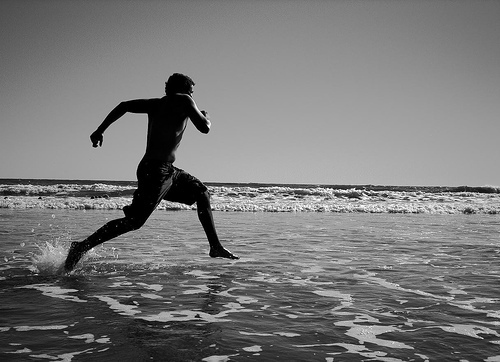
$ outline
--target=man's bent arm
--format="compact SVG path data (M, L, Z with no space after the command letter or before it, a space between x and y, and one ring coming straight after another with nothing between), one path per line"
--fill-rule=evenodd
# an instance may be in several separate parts
M148 113L148 100L144 100L140 99L141 100L136 100L126 101L122 102L111 111L106 117L102 123L97 130L102 133L113 123L121 117L127 112L134 113Z
M93 144L93 147L102 146L103 138L103 134L106 129L113 123L120 118L127 112L136 113L147 113L148 109L148 100L134 100L130 101L126 101L122 102L118 105L106 116L104 120L101 124L97 129L90 137Z
M210 131L211 123L208 116L208 113L204 111L200 111L194 101L190 96L186 96L187 98L188 106L187 111L188 115L192 122L199 131L206 134Z

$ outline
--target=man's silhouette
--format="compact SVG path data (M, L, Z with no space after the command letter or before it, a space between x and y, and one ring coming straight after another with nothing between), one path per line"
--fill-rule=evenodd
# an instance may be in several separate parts
M146 152L137 169L138 187L134 194L132 203L124 208L125 217L108 222L93 234L81 242L72 242L64 267L67 272L73 269L85 252L102 243L127 232L138 229L143 225L162 199L191 205L196 203L198 216L210 244L209 256L233 259L239 258L223 247L218 239L212 215L207 187L199 180L186 172L173 166L176 153L189 119L199 131L206 134L212 126L207 112L199 110L192 97L194 82L186 75L176 73L169 77L165 87L166 96L162 98L133 100L122 102L114 108L90 137L93 147L102 146L103 140L103 132L114 122L128 112L148 114L148 127Z

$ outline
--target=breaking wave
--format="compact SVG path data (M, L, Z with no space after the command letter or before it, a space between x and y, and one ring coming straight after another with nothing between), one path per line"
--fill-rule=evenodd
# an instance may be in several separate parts
M400 213L459 214L500 214L500 189L494 186L474 187L421 187L399 186L331 186L297 185L235 184L209 184L213 210L220 211L265 212L325 212L348 213ZM135 187L135 182L113 182L97 183L89 181L77 181L65 183L55 180L20 180L16 183L12 181L0 184L0 208L19 209L39 208L43 209L108 210L119 210L130 203ZM157 209L163 210L189 210L196 207L163 201Z

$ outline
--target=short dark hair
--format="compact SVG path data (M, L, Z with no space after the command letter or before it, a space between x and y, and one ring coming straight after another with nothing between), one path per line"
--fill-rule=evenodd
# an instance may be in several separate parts
M188 76L180 73L175 73L170 76L165 84L165 90L166 94L184 93L188 93L191 87L195 85L194 81Z

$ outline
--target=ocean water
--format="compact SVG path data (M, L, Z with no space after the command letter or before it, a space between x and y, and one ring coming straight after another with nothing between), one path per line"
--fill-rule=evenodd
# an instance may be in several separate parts
M130 201L131 186L90 182L73 183L10 181L0 185L3 195L0 211L0 361L448 361L500 361L500 229L498 193L487 190L402 189L336 188L310 186L298 187L262 185L212 185L215 223L224 245L242 258L236 261L208 258L208 246L194 210L164 203L142 228L92 249L71 275L57 275L71 241L81 240L107 221L122 216L121 205Z

